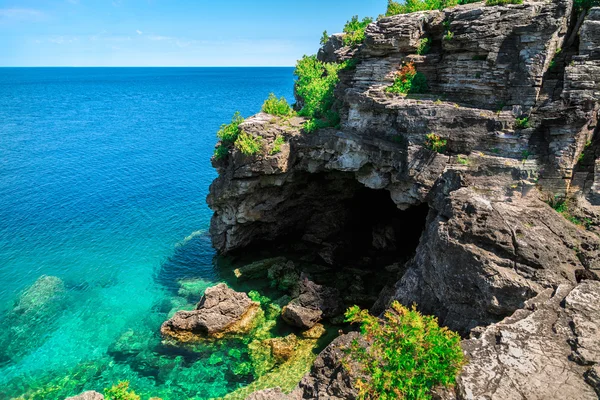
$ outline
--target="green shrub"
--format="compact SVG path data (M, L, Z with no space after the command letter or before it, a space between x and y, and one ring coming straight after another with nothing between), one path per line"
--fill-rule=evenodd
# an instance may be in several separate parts
M442 138L438 135L434 133L431 133L426 135L425 146L426 147L431 150L439 153L443 153L445 151L447 144L447 140Z
M228 147L222 144L219 144L215 150L214 153L214 158L218 160L221 159L225 158L229 151Z
M443 39L446 40L452 40L454 36L454 33L448 30L444 36Z
M446 8L455 6L459 4L459 0L407 0L403 3L392 0L388 0L388 4L385 16L391 16L401 14L405 14L419 11L434 10L442 10Z
M357 361L368 379L359 378L356 384L360 399L373 399L390 400L394 399L415 400L431 399L430 390L439 385L447 387L454 385L457 375L465 363L464 357L460 344L460 336L444 327L439 327L436 317L421 315L415 308L409 309L394 301L385 315L385 323L356 306L349 309L345 315L348 322L361 324L361 333L371 341L371 345L367 350L355 340L351 345L348 353L351 359Z
M303 108L297 113L301 116L311 118L304 126L306 131L310 132L323 127L335 126L339 124L340 118L338 113L332 109L335 99L334 94L334 90L339 80L338 73L342 68L346 68L348 64L324 63L320 61L314 56L305 56L298 62L294 73L297 77L296 86L296 93L303 101Z
M402 66L402 67L397 73L393 84L386 89L387 93L405 94L414 93L425 93L428 89L426 77L421 73L417 72L413 62L408 62Z
M277 116L281 116L285 117L290 116L294 113L292 109L284 97L277 99L274 93L270 93L268 97L265 101L262 106L262 111L269 114Z
M329 40L330 37L329 36L326 30L325 30L322 35L321 40L320 38L320 43L321 45L325 45Z
M468 165L469 163L469 162L468 158L461 155L458 155L457 158L457 162L462 165Z
M573 6L576 11L579 12L586 10L588 10L592 7L600 6L600 0L574 0Z
M431 47L431 46L429 38L424 38L420 40L416 51L418 55L421 55L426 54L430 51Z
M515 127L519 129L525 129L529 127L529 118L527 117L523 117L521 118L516 118L515 123Z
M254 136L243 131L239 133L239 134L234 144L235 148L241 152L246 155L252 155L256 154L260 151L262 147L262 143L260 138Z
M523 0L486 0L485 5L488 6L504 5L511 4L522 4L523 2Z
M271 155L281 152L281 147L285 142L285 138L284 140L283 136L277 136L274 142L273 141L273 146L270 152Z
M349 46L353 46L361 44L365 38L365 31L367 27L373 20L372 18L368 17L363 18L363 21L359 20L358 16L353 16L351 20L346 23L343 29L344 34L343 41L344 45Z
M140 400L140 396L136 395L134 391L129 389L129 381L122 381L108 389L104 389L104 395L107 400Z
M215 149L214 156L217 159L221 159L225 157L228 153L230 147L234 144L237 139L240 132L239 126L244 120L244 119L239 112L235 112L230 123L228 124L222 124L220 128L217 133L217 137L219 138L221 142L217 148Z

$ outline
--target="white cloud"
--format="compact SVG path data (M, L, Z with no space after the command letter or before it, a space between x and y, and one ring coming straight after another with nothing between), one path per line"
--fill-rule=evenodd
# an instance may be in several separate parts
M138 35L142 35L144 33L142 31L138 30L136 30L136 32Z
M0 10L0 21L4 20L25 21L36 21L42 19L45 15L40 11L35 9L21 8L5 8Z
M155 41L169 41L173 39L173 38L166 36L155 35L151 35L147 37L150 38L148 39Z

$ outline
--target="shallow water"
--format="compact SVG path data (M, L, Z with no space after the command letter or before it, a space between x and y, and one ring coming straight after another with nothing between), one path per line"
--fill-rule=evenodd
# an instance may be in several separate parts
M25 394L31 398L58 399L90 389L101 390L121 380L129 380L137 392L166 399L205 398L222 395L250 381L242 372L233 376L230 371L248 359L235 342L226 343L227 348L193 352L161 345L157 334L160 324L172 309L191 306L205 287L222 279L207 233L211 213L205 202L209 184L216 175L209 162L214 148L216 130L238 109L245 117L257 112L270 91L292 100L293 68L4 68L0 70L0 306L2 329L0 336L0 400ZM60 281L44 278L29 292L22 292L43 276L59 277Z

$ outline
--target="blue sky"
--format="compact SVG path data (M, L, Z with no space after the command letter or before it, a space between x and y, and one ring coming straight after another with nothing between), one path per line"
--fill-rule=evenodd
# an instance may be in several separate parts
M0 0L0 66L255 66L291 66L304 54L312 54L317 51L321 34L325 29L330 33L338 32L352 15L375 17L384 12L388 0L306 0L300 1L246 0L43 0Z

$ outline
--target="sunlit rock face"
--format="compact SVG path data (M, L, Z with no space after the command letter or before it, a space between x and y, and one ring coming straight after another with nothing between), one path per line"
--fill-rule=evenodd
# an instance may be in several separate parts
M307 243L322 263L335 266L348 264L348 254L360 254L362 270L378 263L375 251L388 252L387 265L400 264L397 279L384 287L374 309L382 310L393 300L418 305L422 311L439 317L440 322L466 335L512 317L529 308L530 300L565 287L575 294L593 289L589 284L578 283L596 279L600 268L600 137L597 126L600 92L600 8L594 8L581 20L571 1L526 1L523 5L489 6L478 3L448 9L382 18L367 27L365 43L351 50L336 35L319 51L319 59L329 62L356 59L356 65L340 72L335 94L341 125L308 134L302 130L303 118L281 119L260 113L240 126L245 132L263 139L264 152L248 157L234 149L225 159L213 161L220 175L211 186L208 202L214 213L211 225L212 244L223 254L283 240ZM574 398L591 398L597 369L575 367L559 342L568 336L546 338L543 323L538 331L541 341L556 341L558 351L548 356L574 373ZM404 96L386 93L401 66L410 62L427 78L428 93ZM487 398L493 386L480 386L481 394L470 396L482 375L465 379L457 398ZM484 364L492 341L476 342L485 349L473 352L475 369ZM446 140L444 152L434 152L426 141L431 132ZM551 311L574 320L584 311L575 308ZM278 135L287 139L280 152L273 154L269 151ZM548 392L532 386L529 398L548 398ZM425 54L415 54L423 39L429 40L430 50ZM558 369L538 379L539 387L555 378ZM316 323L318 316L304 314L309 324ZM498 386L499 392L512 399L509 389ZM514 368L502 362L499 368Z

